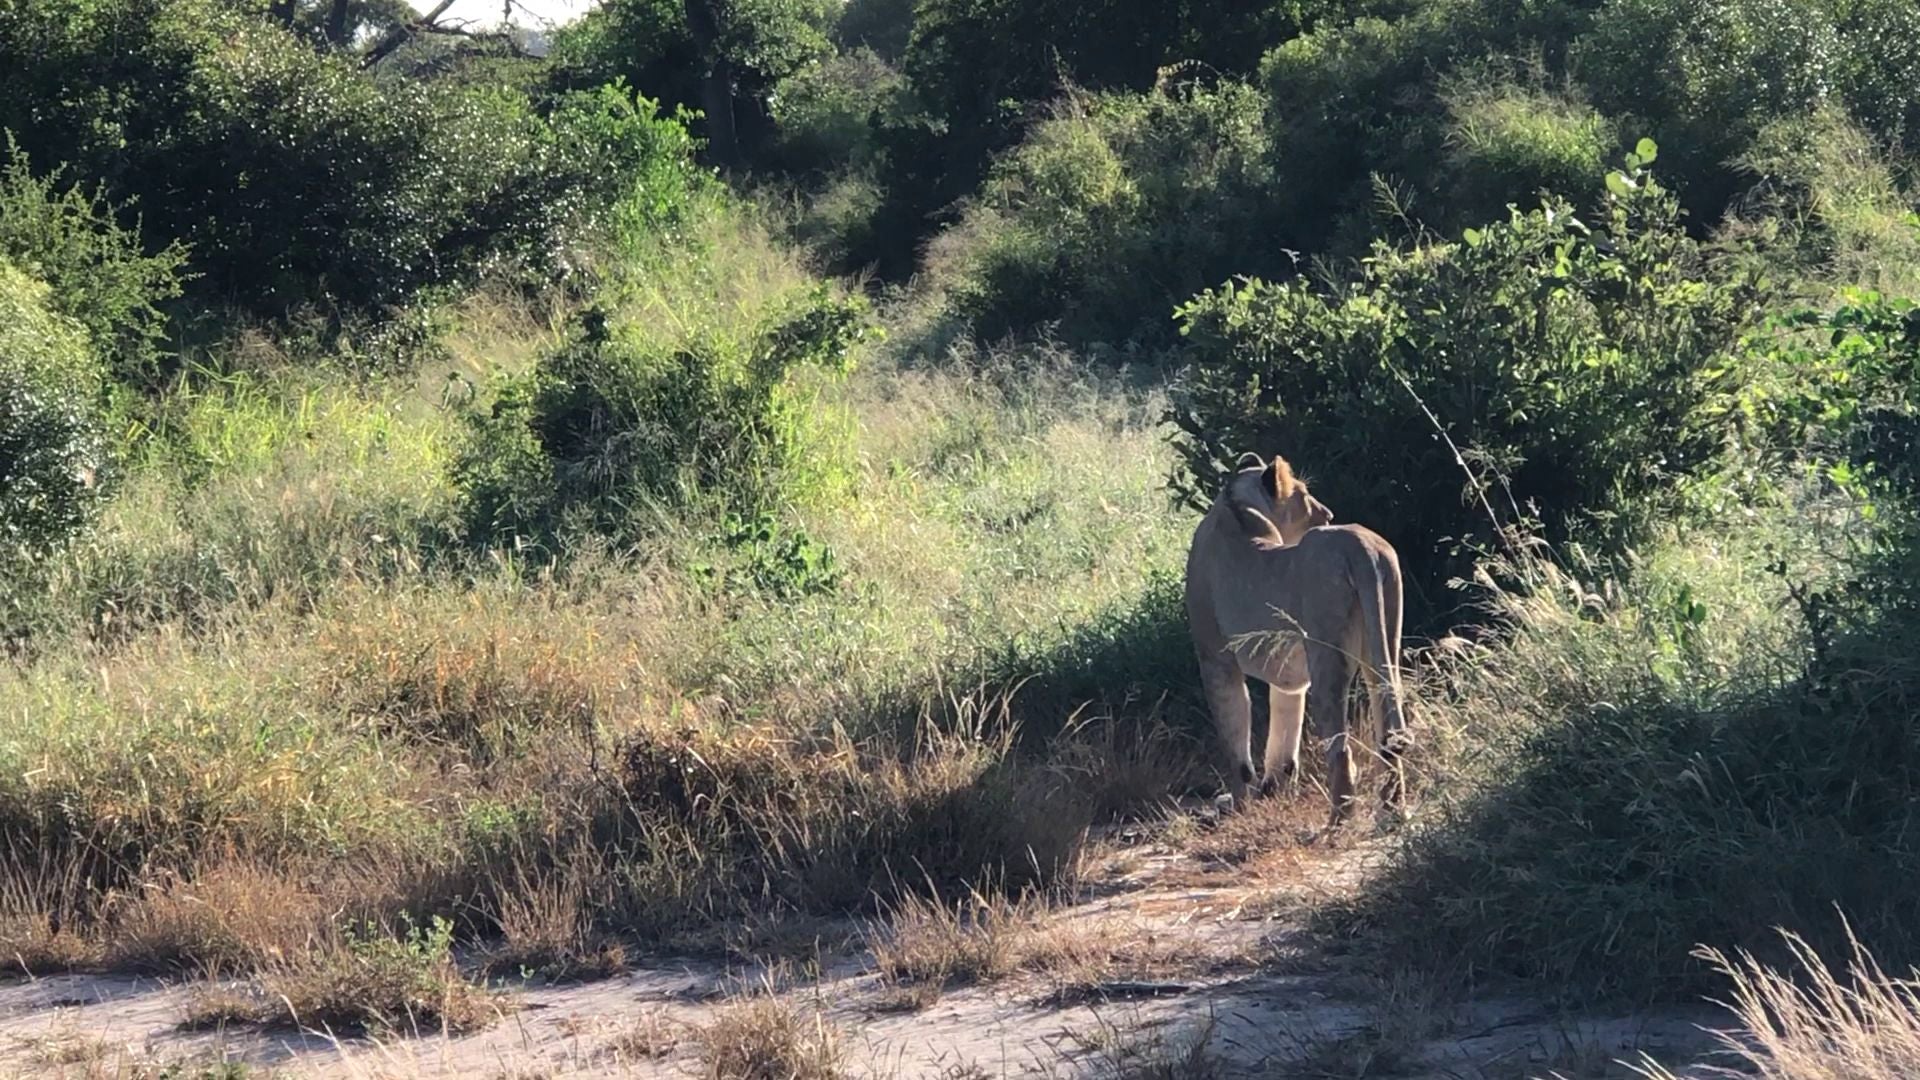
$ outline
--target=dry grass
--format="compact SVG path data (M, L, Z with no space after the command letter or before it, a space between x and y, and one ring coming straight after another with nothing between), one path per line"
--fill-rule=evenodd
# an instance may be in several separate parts
M1158 1024L1132 1025L1104 1020L1091 1029L1068 1031L1067 1036L1075 1050L1069 1075L1107 1080L1220 1080L1229 1074L1227 1065L1211 1048L1217 1020L1211 1015L1196 1029L1181 1031Z
M148 971L193 971L215 976L244 974L305 956L318 944L334 936L326 897L299 882L300 875L236 857L208 864L190 879L165 870L137 883L128 895L110 899L107 905L108 963L117 968Z
M98 962L101 950L97 935L90 934L81 920L88 908L87 885L81 859L57 856L42 849L32 856L13 850L0 860L0 969L10 974L42 975L84 968Z
M548 981L607 978L627 969L626 945L593 925L592 912L605 904L609 890L578 860L557 871L540 874L518 867L512 868L513 883L493 888L497 898L500 941L488 950L484 965L489 975L541 979Z
M605 1041L601 1048L601 1057L618 1067L631 1067L669 1056L678 1047L683 1036L678 1026L672 1023L658 1010L649 1010L630 1022Z
M704 521L672 521L637 555L582 537L542 565L449 544L449 462L459 423L439 406L447 363L392 381L353 385L262 355L234 380L183 386L152 405L160 435L142 442L99 526L48 566L49 582L25 614L32 647L0 674L0 715L19 719L0 741L0 849L105 854L40 883L0 867L0 963L39 972L82 966L219 974L257 990L205 1007L202 1021L408 1028L472 1022L457 973L369 979L345 928L442 914L499 976L598 977L622 967L622 947L760 948L795 931L931 886L948 896L1070 887L1093 820L1152 806L1203 773L1183 739L1189 701L1165 694L1168 669L1189 676L1168 587L1186 524L1165 507L1159 396L1023 357L909 373L869 369L822 405L862 420L844 431L852 477L837 501L794 508L781 523L832 547L847 576L841 588L799 599L708 583L688 567L742 557ZM716 234L700 265L651 277L619 300L665 346L699 333L757 333L759 318L810 279L745 219ZM456 306L447 346L464 374L519 366L551 344L557 313L487 290Z
M450 929L443 922L427 927L410 927L404 936L392 936L370 929L324 945L264 972L252 985L238 988L210 987L193 1001L183 1027L216 1028L234 1024L293 1028L339 1034L413 1035L425 1033L462 1034L483 1029L499 1019L511 1004L470 981L455 965L450 950Z
M844 1051L839 1034L817 1010L803 1013L769 995L756 997L725 1009L716 1020L695 1034L703 1076L711 1080L837 1080L844 1075Z
M867 930L866 942L881 976L890 985L889 1005L910 1009L927 1007L950 988L997 982L1018 975L1035 975L1048 986L1047 1000L1060 1003L1176 992L1185 988L1168 980L1252 964L1239 948L1208 941L1201 935L1168 932L1122 912L1076 913L1035 892L1012 898L1001 892L974 892L958 904L945 903L935 895L906 894Z
M1731 995L1725 1004L1739 1021L1740 1029L1718 1033L1725 1053L1738 1067L1715 1070L1727 1076L1757 1076L1765 1080L1906 1080L1920 1074L1920 968L1903 977L1888 974L1848 927L1846 933L1850 953L1844 973L1834 970L1809 943L1792 931L1781 934L1798 970L1773 968L1743 950L1730 954L1706 947L1695 953L1731 983ZM1638 1071L1649 1080L1678 1080L1676 1074L1649 1060Z
M1037 928L1044 905L1032 899L974 892L961 904L946 904L937 897L907 894L889 906L882 919L870 927L865 940L879 972L892 988L893 1005L916 1009L934 1003L947 988L995 981L1019 969L1026 940Z
M275 1073L238 1061L203 1055L176 1060L159 1059L133 1052L132 1048L83 1034L67 1033L22 1040L16 1038L17 1048L24 1051L34 1067L28 1075L49 1080L267 1080Z

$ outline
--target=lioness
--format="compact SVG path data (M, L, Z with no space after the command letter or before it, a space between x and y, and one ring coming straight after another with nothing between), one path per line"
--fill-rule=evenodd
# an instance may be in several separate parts
M1370 713L1382 724L1381 754L1389 773L1383 794L1385 805L1397 809L1404 795L1400 755L1408 740L1400 699L1401 577L1396 553L1383 538L1359 525L1330 525L1331 516L1279 456L1266 463L1246 454L1194 534L1186 570L1186 603L1208 705L1229 760L1230 787L1236 805L1243 804L1256 777L1250 742L1250 703L1244 678L1250 675L1269 684L1269 734L1264 755L1263 793L1297 774L1303 720L1310 714L1316 736L1326 738L1334 825L1350 811L1354 782L1344 701L1357 664L1368 682Z

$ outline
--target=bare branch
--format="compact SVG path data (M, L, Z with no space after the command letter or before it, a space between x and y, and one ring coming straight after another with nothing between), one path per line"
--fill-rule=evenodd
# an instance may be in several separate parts
M433 28L437 19L453 5L454 0L441 0L436 6L415 22L389 31L386 37L367 51L362 61L362 68L370 68L397 49L415 34Z

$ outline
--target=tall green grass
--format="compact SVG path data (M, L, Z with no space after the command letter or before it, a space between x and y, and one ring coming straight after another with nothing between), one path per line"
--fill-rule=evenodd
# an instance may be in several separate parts
M34 632L17 664L0 678L0 836L54 869L20 867L0 935L38 967L77 963L265 970L270 958L340 943L327 911L390 926L441 914L464 936L500 936L581 967L606 934L693 946L725 944L727 920L846 911L907 887L1052 886L1072 880L1087 823L1117 807L1084 784L1088 773L1124 773L1143 802L1187 778L1155 743L1082 732L1046 750L1071 706L1060 689L1031 708L1015 686L1023 676L1065 669L1089 622L1148 606L1153 633L1164 637L1165 585L1185 537L1160 488L1167 464L1151 395L1013 358L996 378L962 367L868 370L813 386L840 478L772 510L772 527L830 552L834 572L796 595L752 572L756 553L723 521L699 512L661 519L637 547L570 533L556 559L464 542L450 470L467 401L443 398L445 368L360 383L251 363L252 374L187 379L149 405L127 441L127 483L93 532L47 562L33 592L14 593ZM725 334L807 279L797 265L748 232L712 235L681 280L662 270L625 295L649 335ZM506 306L469 302L449 338L456 363L486 363L483 341L499 336L506 370L538 355L542 321ZM1142 674L1116 662L1071 684L1121 703ZM180 895L280 895L287 919L261 919L249 902L193 908ZM26 881L70 881L57 919ZM669 325L666 312L713 325Z
M1404 959L1467 979L1534 978L1571 996L1665 996L1698 989L1705 971L1688 956L1697 943L1773 956L1775 925L1814 929L1836 901L1889 958L1914 955L1912 882L1920 871L1920 851L1912 841L1920 749L1907 722L1915 675L1911 620L1893 613L1830 621L1833 598L1858 587L1851 559L1871 527L1846 503L1800 498L1736 523L1673 536L1623 580L1605 585L1541 560L1519 568L1536 588L1527 596L1493 592L1489 600L1511 633L1499 644L1432 657L1424 727L1442 744L1426 761L1436 785L1389 872L1348 913Z

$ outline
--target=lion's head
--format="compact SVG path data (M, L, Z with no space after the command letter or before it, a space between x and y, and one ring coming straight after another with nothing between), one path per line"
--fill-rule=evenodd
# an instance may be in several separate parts
M1269 462L1252 453L1245 453L1238 459L1236 472L1226 483L1222 496L1234 512L1235 519L1254 542L1264 548L1296 544L1309 529L1333 523L1333 516L1329 508L1312 496L1304 482L1297 478L1284 458L1276 456Z

